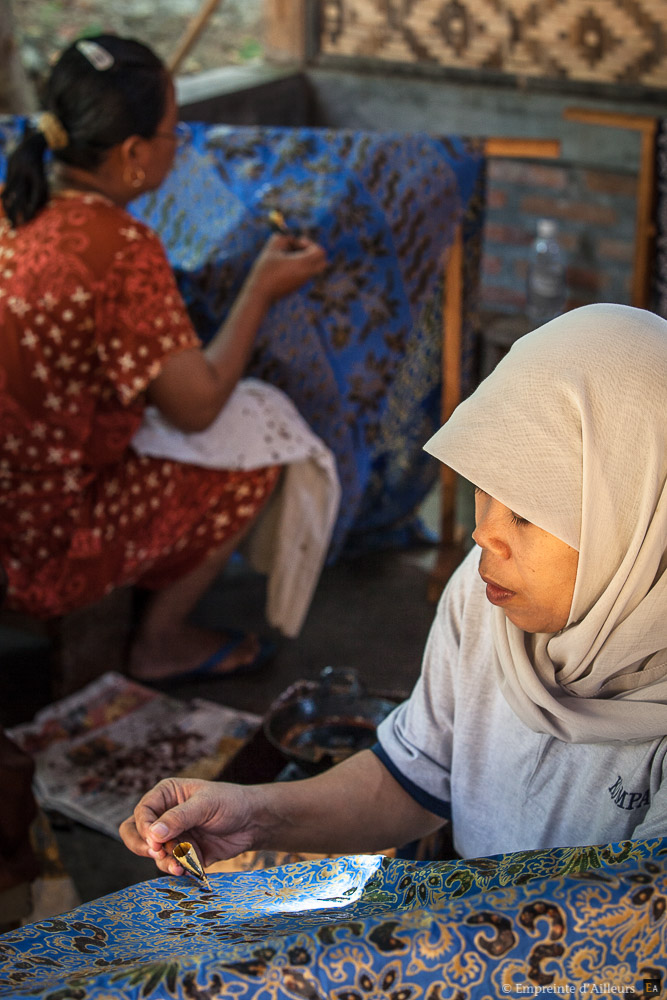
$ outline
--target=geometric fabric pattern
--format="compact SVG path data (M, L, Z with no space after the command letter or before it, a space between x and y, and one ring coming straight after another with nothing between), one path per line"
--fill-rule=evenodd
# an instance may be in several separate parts
M321 55L364 58L456 69L484 70L513 76L598 83L628 84L667 88L667 3L660 0L552 0L323 0L320 37Z

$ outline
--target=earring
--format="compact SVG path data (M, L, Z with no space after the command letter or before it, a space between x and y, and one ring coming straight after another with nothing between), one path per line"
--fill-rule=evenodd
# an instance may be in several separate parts
M139 189L145 180L146 175L144 170L140 167L136 167L131 173L127 167L123 173L123 178L124 182L134 189Z

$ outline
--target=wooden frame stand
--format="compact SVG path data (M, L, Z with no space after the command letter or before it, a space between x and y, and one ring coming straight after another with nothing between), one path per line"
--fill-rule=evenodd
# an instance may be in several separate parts
M461 357L463 314L463 252L462 229L460 223L445 262L442 360L442 424L447 421L461 400ZM440 481L441 493L440 538L436 563L429 576L427 587L427 598L433 602L437 601L448 579L465 555L464 540L456 525L457 486L457 474L444 463L441 468ZM541 140L502 138L487 138L484 144L485 157L542 158L557 158L560 154L560 142L556 140Z
M636 200L636 217L631 304L639 308L648 308L650 299L651 269L656 232L655 215L656 182L655 175L655 145L658 122L657 117L572 107L563 111L563 117L568 121L637 131L641 137L640 161Z

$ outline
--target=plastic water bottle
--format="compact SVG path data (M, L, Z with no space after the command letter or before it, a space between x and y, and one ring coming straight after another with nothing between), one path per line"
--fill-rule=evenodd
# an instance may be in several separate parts
M530 321L536 325L544 323L558 315L564 310L567 298L565 259L557 238L557 223L550 219L539 219L537 225L537 236L531 248L528 266L526 312Z

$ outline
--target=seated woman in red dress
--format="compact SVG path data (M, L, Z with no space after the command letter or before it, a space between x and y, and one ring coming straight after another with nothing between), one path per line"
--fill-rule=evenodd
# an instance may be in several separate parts
M294 290L327 266L323 248L303 238L296 247L286 236L272 236L256 260L224 325L204 350L195 333L158 236L126 212L128 201L159 186L171 168L176 146L177 108L172 80L161 61L138 41L104 35L72 44L53 68L45 93L46 112L10 158L0 214L0 560L8 578L7 606L45 618L71 612L126 584L139 584L153 592L131 653L130 671L138 679L162 679L196 670L203 664L220 674L254 663L259 648L256 636L231 637L190 627L186 619L201 594L217 575L268 498L280 472L277 466L242 472L213 470L135 454L130 443L147 404L154 405L171 424L187 432L207 428L224 406L246 366L260 324L273 300ZM47 171L47 149L53 153L52 171Z

